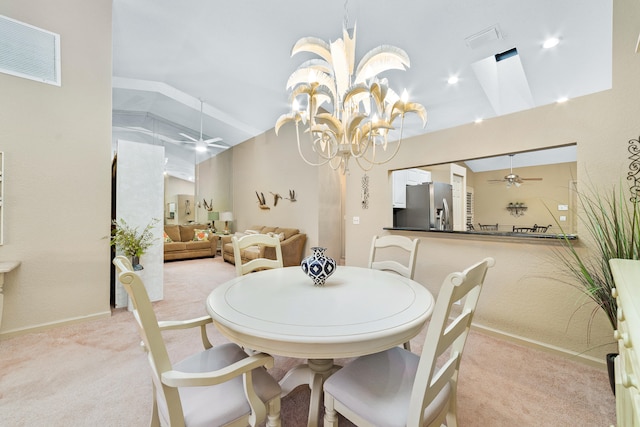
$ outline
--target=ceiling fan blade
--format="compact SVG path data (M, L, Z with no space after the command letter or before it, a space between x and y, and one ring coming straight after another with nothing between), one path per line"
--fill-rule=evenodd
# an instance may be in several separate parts
M150 135L154 135L154 133L153 132L141 127L138 127L114 126L111 128L121 131L129 131L142 133Z
M222 141L222 138L218 137L214 137L216 138L212 138L202 141L205 143L210 144L208 143L213 143Z
M229 146L218 144L210 143L206 145L211 148L216 148L225 149L230 148Z
M193 142L198 142L198 140L188 135L183 133L180 133L178 134L188 139ZM186 142L190 142L188 141L183 141Z
M180 143L184 145L182 146L187 146L197 151L204 152L209 150L210 149L227 149L231 147L229 146L217 144L208 144L202 145L201 146L199 142L192 143L194 142L188 141L180 141ZM203 149L199 149L199 147L204 147L204 151Z
M544 179L542 178L520 178L520 180L525 181L525 180L528 181L541 181Z

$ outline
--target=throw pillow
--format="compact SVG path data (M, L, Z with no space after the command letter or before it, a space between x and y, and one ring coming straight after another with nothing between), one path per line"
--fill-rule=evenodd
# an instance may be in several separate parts
M173 242L173 241L165 231L163 237L165 243L168 243Z
M248 229L244 232L246 235L251 234L259 234L259 232L255 230Z
M208 230L196 229L194 229L194 241L204 241L208 240L209 236L209 234Z
M283 241L285 237L284 233L280 233L278 234L272 232L268 232L267 235L271 237L276 237L280 240L278 241Z

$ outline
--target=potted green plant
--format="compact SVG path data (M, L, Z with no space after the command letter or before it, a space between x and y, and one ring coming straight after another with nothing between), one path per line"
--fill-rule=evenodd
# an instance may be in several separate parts
M579 215L586 235L580 240L585 242L586 250L577 247L575 241L570 239L564 232L560 224L556 222L560 229L563 243L562 248L553 250L567 278L563 281L579 289L589 298L596 303L589 322L588 332L595 315L600 309L604 311L613 329L617 329L617 303L611 292L615 285L609 262L612 258L631 259L640 259L640 215L637 196L633 194L629 199L620 186L602 194L591 187L588 193L578 192ZM611 385L614 390L612 364L616 353L607 355Z
M138 227L133 227L127 224L125 220L121 218L112 221L113 227L110 240L111 246L115 246L127 256L131 258L134 270L141 270L144 268L139 264L139 259L156 240L152 234L152 230L159 221L157 218L152 219L142 232L138 232Z

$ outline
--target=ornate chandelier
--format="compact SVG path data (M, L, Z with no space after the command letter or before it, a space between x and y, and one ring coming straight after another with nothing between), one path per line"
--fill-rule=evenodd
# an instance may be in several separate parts
M401 144L405 113L416 113L422 120L424 128L428 116L425 109L420 103L408 102L406 89L401 98L389 87L387 79L376 77L382 72L393 69L406 70L410 63L407 53L398 47L387 45L378 46L365 54L355 68L355 25L351 36L345 25L342 38L328 44L317 37L304 37L293 46L291 56L301 52L308 52L321 57L303 62L288 79L287 88L290 92L291 112L280 116L275 125L276 135L282 125L291 121L295 122L298 150L304 161L313 166L328 164L335 170L341 168L344 174L348 172L349 161L352 157L364 171L370 170L373 166L388 162L396 155ZM399 138L394 142L389 140L389 132L395 129L394 122L400 120ZM300 124L307 127L303 131L309 134L309 145L304 147L301 142ZM317 155L317 161L311 161L302 153L311 151Z

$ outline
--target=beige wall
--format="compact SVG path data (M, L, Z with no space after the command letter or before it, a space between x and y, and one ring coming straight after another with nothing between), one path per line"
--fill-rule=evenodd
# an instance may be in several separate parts
M569 211L558 211L558 205L570 205L569 182L577 177L576 162L558 164L518 168L515 172L522 177L543 177L542 181L526 181L519 187L512 185L509 189L504 182L488 182L492 179L499 179L509 173L509 169L498 171L475 173L474 178L475 218L474 225L478 228L478 223L487 224L499 224L499 231L511 231L513 226L520 227L531 227L535 224L542 226L552 225L551 231L560 232L558 225L560 214L566 217L567 221L560 224L566 233L573 233L569 218ZM523 216L517 217L510 214L506 207L510 203L523 203L528 207Z
M0 2L0 14L57 33L61 35L61 88L0 73L0 151L5 151L5 244L0 247L0 260L17 260L23 262L19 268L6 276L4 312L0 335L4 337L22 331L64 322L109 315L109 248L107 238L110 230L111 90L111 0L66 0L54 2L43 0L7 0Z
M547 106L425 135L408 140L392 163L370 172L370 208L367 212L359 206L360 179L362 172L354 170L347 180L346 215L346 262L350 265L365 265L371 236L391 225L391 194L387 170L427 164L445 163L464 158L482 157L577 142L578 180L593 181L605 187L623 182L628 165L627 142L639 134L640 105L637 101L640 81L640 55L634 53L640 19L639 2L629 0L614 2L614 50L613 89L596 94L571 100L567 103ZM494 256L497 264L490 272L479 305L476 323L533 342L592 355L601 361L606 352L614 350L611 328L602 314L597 313L590 341L587 340L587 324L593 305L579 308L584 301L582 295L569 286L554 280L553 265L547 264L554 245L509 239L464 237L458 238L442 237L434 233L415 233L421 240L416 278L435 294L447 273L464 268L486 256ZM360 225L353 225L349 219L354 216L360 216ZM581 72L577 64L576 73Z
M181 224L191 219L191 220L195 219L197 208L194 204L197 204L197 199L194 203L195 191L195 184L192 182L184 180L174 177L165 175L164 182L164 224ZM191 197L191 210L192 214L187 219L183 215L185 207L179 202L179 195ZM171 202L176 203L176 211L173 219L168 218L168 203Z
M341 257L341 222L340 175L326 167L318 168L309 166L302 161L297 152L294 126L284 126L277 137L272 130L249 140L233 148L232 186L234 222L232 231L242 231L253 225L267 225L298 228L302 232L307 234L307 242L304 255L310 254L309 248L315 246L326 246L328 255L337 259ZM297 202L281 199L275 207L272 192L287 198L290 190L294 190ZM263 193L270 209L266 210L259 208L256 192Z
M207 212L202 203L203 199L207 199L207 203L212 203L213 207L213 211L221 212L226 211L233 211L232 185L233 181L233 150L227 150L197 165L196 170L197 181L196 182L196 204L200 201L201 207L197 209L197 221L203 223L208 221ZM224 228L224 222L220 221L216 221L216 228L221 232ZM232 227L233 223L228 225Z

